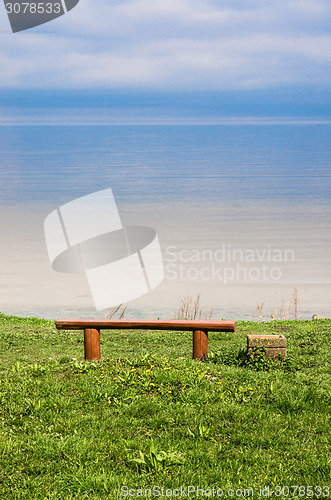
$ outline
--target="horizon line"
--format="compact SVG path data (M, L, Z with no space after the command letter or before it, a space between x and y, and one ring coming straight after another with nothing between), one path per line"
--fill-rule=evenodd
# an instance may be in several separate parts
M168 117L162 117L158 118L152 117L141 118L117 117L112 118L106 117L103 119L99 117L93 118L82 115L66 119L65 117L48 117L44 116L28 117L21 116L13 118L5 117L0 117L0 126L116 126L133 126L144 125L148 126L167 125L171 126L180 125L184 126L197 125L331 125L331 117L300 117L294 116L290 117L278 116L261 117L257 116L243 117L238 116L228 117L207 117L203 118L199 117Z

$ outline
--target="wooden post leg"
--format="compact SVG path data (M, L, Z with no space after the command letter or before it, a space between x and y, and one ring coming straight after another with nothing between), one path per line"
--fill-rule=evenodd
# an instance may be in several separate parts
M100 330L92 328L84 330L84 344L85 356L85 360L100 360Z
M204 359L207 357L208 343L208 332L206 331L198 330L194 330L193 333L193 359Z

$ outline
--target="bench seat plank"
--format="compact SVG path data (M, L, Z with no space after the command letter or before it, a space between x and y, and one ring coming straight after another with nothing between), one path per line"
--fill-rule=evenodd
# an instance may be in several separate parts
M122 319L114 320L102 320L88 319L84 320L76 319L65 319L55 321L56 329L73 330L90 328L103 329L137 329L160 330L190 331L197 330L219 331L223 332L228 331L234 332L236 328L236 322L234 321L191 320L126 320Z

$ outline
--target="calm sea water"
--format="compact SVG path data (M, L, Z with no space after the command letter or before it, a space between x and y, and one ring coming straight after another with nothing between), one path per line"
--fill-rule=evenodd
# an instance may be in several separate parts
M274 125L114 126L13 126L0 128L0 160L1 274L0 309L4 312L21 315L35 315L53 318L62 316L104 317L107 312L95 312L85 276L56 273L49 265L43 233L43 221L50 212L62 204L89 193L111 187L123 220L127 224L150 225L158 231L164 259L165 278L161 285L150 293L129 303L127 316L172 317L183 296L195 296L201 292L201 302L207 309L214 307L214 317L252 318L256 312L256 305L263 303L264 318L281 315L290 304L291 293L297 285L300 299L299 317L309 317L313 314L329 315L331 294L331 239L330 235L331 209L331 125Z

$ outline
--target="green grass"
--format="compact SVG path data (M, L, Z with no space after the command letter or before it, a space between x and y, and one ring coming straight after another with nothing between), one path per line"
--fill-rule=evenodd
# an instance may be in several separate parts
M205 362L192 361L192 334L185 332L101 331L101 350L103 358L100 362L84 362L83 332L56 331L53 321L13 317L0 314L0 498L19 499L102 499L133 498L121 496L121 486L145 489L157 485L166 489L193 486L223 488L225 497L227 488L254 489L254 498L260 498L259 489L269 486L271 498L286 498L274 487L300 485L321 486L330 485L330 457L329 448L330 426L330 320L302 321L274 321L269 323L237 322L237 333L209 333L209 360ZM288 361L248 365L244 354L248 333L285 334L288 345ZM287 498L310 498L301 490L293 491ZM319 498L329 497L325 488Z

